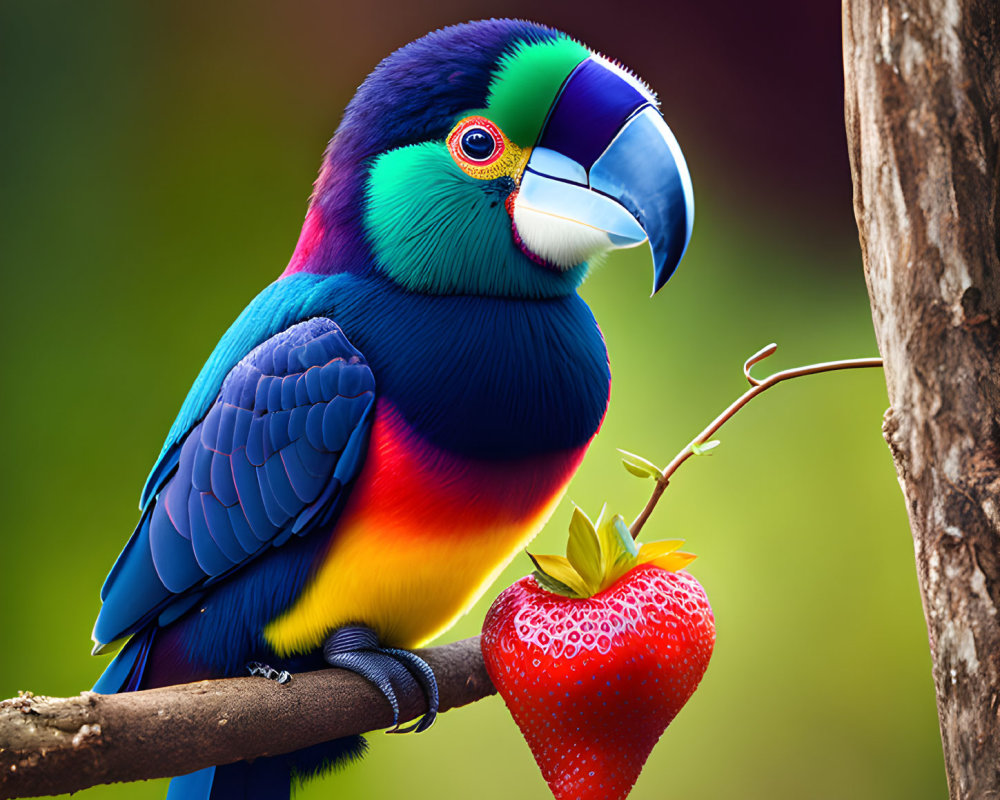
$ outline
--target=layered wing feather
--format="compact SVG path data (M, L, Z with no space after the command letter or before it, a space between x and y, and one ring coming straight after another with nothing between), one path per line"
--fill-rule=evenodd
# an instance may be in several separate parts
M133 534L107 578L101 592L103 605L94 629L94 641L100 646L134 633L156 617L164 625L197 604L205 587L227 576L270 547L330 523L346 496L346 489L361 469L369 438L375 386L371 369L335 323L321 316L292 326L255 348L231 370L204 418L192 427L176 451L171 473L166 473Z

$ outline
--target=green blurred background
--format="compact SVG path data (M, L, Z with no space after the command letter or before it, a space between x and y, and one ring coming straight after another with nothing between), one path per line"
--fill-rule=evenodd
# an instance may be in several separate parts
M628 517L640 508L651 488L620 468L616 446L665 462L743 389L740 362L770 340L782 346L767 369L876 353L852 213L841 113L839 4L790 1L634 4L369 0L352 6L308 0L235 3L0 0L0 264L3 280L1 417L4 423L0 545L0 698L24 689L54 695L72 694L90 686L106 661L88 656L100 583L135 522L138 491L185 392L213 344L246 302L282 269L293 248L323 147L354 88L385 53L437 26L490 15L519 15L555 25L634 67L659 91L667 118L687 153L699 201L694 240L679 273L654 301L647 298L651 277L646 252L615 256L594 274L583 289L606 333L615 378L610 413L568 495L594 514L604 500ZM946 793L923 620L904 506L879 428L887 400L879 372L820 375L783 385L754 402L724 429L719 450L682 468L646 530L647 538L682 537L700 557L691 568L709 592L717 616L718 646L701 688L655 748L632 798L938 798ZM371 755L359 766L308 787L300 797L546 797L545 786L502 703L496 697L448 714L425 736L371 736ZM475 634L492 597L530 568L522 556L447 638ZM164 781L88 790L80 798L162 797ZM570 509L565 501L534 547L554 553L562 548Z

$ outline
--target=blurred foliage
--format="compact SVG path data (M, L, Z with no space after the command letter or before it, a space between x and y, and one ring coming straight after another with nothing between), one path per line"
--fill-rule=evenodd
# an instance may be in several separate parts
M357 82L385 51L441 23L493 14L531 11L470 4L467 14L407 5L388 34L350 10L349 26L329 30L329 48L295 47L287 29L241 33L262 9L166 12L170 4L5 2L0 7L0 261L6 302L0 324L3 371L0 411L4 425L0 605L0 697L25 689L62 696L90 687L106 661L87 655L100 584L135 522L137 494L183 395L214 342L246 302L280 271L292 250L325 139ZM887 398L878 372L862 371L802 378L769 391L727 424L712 458L694 459L680 470L642 536L685 539L717 615L718 648L701 687L654 751L632 798L937 798L945 794L929 658L903 501L879 429ZM802 363L876 353L856 242L817 220L812 227L731 190L741 178L680 132L695 180L699 208L693 244L679 272L659 296L647 300L651 277L645 251L614 256L595 272L583 289L607 337L615 378L610 413L568 495L593 515L604 501L627 517L639 511L652 484L630 478L620 466L619 446L663 464L744 388L740 362L772 339L781 349L757 374ZM527 748L498 699L445 715L427 735L397 737L374 734L365 762L300 792L302 798L406 795L411 798L547 796ZM531 569L521 556L448 638L472 636L499 590ZM562 553L571 507L565 501L532 550ZM89 789L81 799L162 797L165 783ZM536 16L575 32L572 15L540 12ZM317 3L290 3L301 22ZM641 26L623 15L607 24Z

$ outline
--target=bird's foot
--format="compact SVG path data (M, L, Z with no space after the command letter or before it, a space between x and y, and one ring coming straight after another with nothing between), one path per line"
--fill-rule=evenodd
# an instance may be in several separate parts
M254 661L256 662L250 662L245 666L251 676L257 676L276 681L280 684L288 683L291 679L291 674L286 670L278 670L266 664Z
M388 700L392 708L394 726L389 733L422 732L432 725L438 712L439 700L437 681L429 665L416 654L403 649L380 647L375 631L363 626L348 626L337 630L328 638L323 647L324 658L331 666L355 672L374 684ZM427 701L428 711L416 723L400 729L398 695L411 696L422 689Z

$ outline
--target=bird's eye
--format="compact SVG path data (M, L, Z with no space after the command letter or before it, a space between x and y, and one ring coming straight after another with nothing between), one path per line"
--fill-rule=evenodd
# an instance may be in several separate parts
M459 167L468 174L481 179L495 179L510 172L519 156L520 148L508 141L501 131L494 123L482 116L471 116L460 121L448 136L447 144L452 155Z
M485 161L491 156L496 148L496 143L489 131L481 127L476 126L468 128L461 136L460 145L463 152L471 161Z

